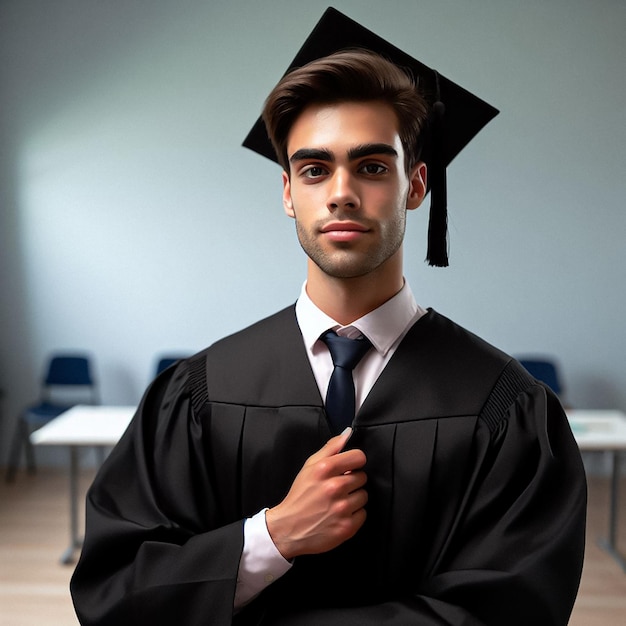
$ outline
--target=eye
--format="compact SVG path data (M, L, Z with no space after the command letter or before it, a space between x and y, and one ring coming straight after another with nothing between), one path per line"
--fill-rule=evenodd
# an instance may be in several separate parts
M301 172L301 176L310 179L315 179L325 175L327 172L326 168L316 165L312 165L304 168Z
M360 171L368 175L380 175L386 173L388 170L388 168L381 164L377 163L367 163L361 166Z

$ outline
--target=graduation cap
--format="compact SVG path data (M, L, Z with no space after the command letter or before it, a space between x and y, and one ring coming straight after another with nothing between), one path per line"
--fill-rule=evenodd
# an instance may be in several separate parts
M317 59L345 49L361 48L375 52L411 74L430 107L427 135L420 157L427 164L428 170L427 182L431 197L429 221L427 261L434 266L448 266L446 168L456 156L486 124L498 114L498 110L445 77L412 57L330 6L325 12L291 63L286 73ZM242 145L274 161L278 160L262 119L258 118Z

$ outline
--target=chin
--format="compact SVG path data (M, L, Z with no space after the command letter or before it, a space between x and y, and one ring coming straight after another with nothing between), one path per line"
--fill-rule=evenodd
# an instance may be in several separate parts
M381 263L375 263L370 259L355 262L332 262L324 261L320 262L314 261L325 274L334 278L347 279L360 278L372 273L380 267Z

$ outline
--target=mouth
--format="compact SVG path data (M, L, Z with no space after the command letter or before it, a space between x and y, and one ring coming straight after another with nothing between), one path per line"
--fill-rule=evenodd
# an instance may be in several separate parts
M350 242L360 238L369 230L366 226L357 222L349 221L333 221L323 226L320 230L320 232L332 241L339 242Z
M349 221L334 221L324 225L321 229L320 229L322 233L339 232L358 232L362 233L370 230L365 226L357 222Z

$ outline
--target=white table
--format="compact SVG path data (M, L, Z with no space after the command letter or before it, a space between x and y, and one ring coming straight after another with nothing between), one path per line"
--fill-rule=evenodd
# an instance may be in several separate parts
M601 539L599 543L620 565L626 573L626 559L617 549L618 514L619 506L619 487L621 474L620 461L620 453L626 450L626 416L623 412L614 410L567 410L567 415L575 438L581 451L594 451L609 452L611 456L611 482L609 508L609 527L606 539Z
M70 545L60 558L63 564L73 563L74 551L80 548L82 543L79 533L78 526L78 453L79 447L96 447L100 448L113 447L121 438L136 410L136 406L76 405L30 435L33 444L42 445L67 446L70 451Z

